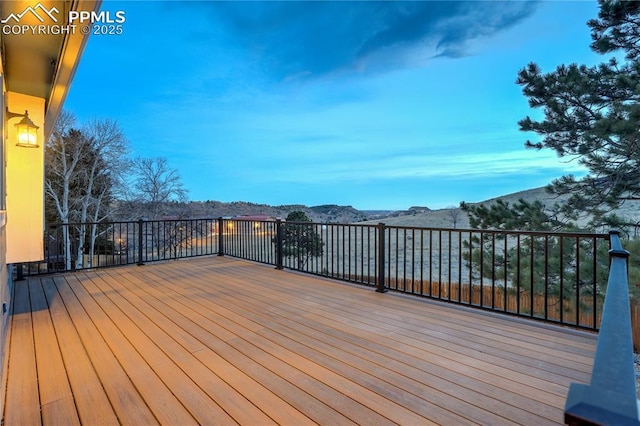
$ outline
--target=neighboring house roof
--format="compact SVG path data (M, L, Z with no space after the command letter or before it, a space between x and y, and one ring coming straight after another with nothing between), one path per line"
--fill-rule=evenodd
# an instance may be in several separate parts
M271 216L265 215L245 215L243 216L237 216L233 219L239 220L256 221L275 221L278 219L276 218Z

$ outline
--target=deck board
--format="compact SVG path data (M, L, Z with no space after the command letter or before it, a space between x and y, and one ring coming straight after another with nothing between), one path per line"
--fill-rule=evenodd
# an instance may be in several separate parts
M7 348L10 368L6 374L7 384L4 418L5 424L27 425L41 423L41 414L37 381L37 375L30 300L29 299L29 285L23 285L16 288L14 293L13 312L11 316L11 339Z
M157 367L167 385L183 403L200 424L212 424L229 415L241 423L254 422L267 425L271 422L270 418L257 407L243 402L244 397L211 370L207 368L187 350L178 343L152 320L147 317L149 312L144 305L133 305L110 286L99 274L92 279L94 284L101 282L103 286L97 287L112 300L104 302L105 307L118 313L118 322L128 330L127 335L150 365Z
M109 275L104 273L99 275L105 284L109 282L113 290L120 295L118 305L131 315L134 321L150 332L149 337L162 346L171 358L179 361L182 369L204 389L208 391L214 401L221 403L226 399L233 406L227 409L231 413L235 410L238 421L256 421L260 418L259 407L263 409L266 416L260 420L260 424L266 424L272 419L277 422L288 420L300 424L308 423L309 419L302 415L283 400L274 396L269 390L226 361L188 333L190 328L186 330L180 328L167 317L162 316L162 311L154 309L152 304L121 284L124 279L108 281ZM242 400L242 395L239 391L244 392L244 396L256 407L235 404L235 401ZM159 323L163 324L163 330L158 327ZM125 308L128 303L130 309Z
M43 287L57 336L62 357L66 366L66 370L72 391L72 395L75 399L79 417L81 423L96 425L118 425L118 420L108 397L85 349L72 321L68 314L55 285L51 280L44 279Z
M193 308L193 303L183 304L190 299L177 296L171 297L169 291L169 286L162 291L155 288L151 285L143 287L144 282L130 274L117 276L119 283L126 283L131 286L131 290L143 296L145 301L155 306L158 310L167 314L169 321L174 321L176 325L205 344L209 352L221 357L237 370L242 372L262 385L276 396L281 398L314 421L321 424L350 424L348 420L338 412L309 395L265 366L239 350L228 342L233 341L237 342L236 335L217 324ZM194 354L203 362L210 365L217 359L207 356L207 352L199 351ZM298 415L291 415L291 421L295 420ZM254 392L253 387L248 393Z
M197 424L193 417L164 381L165 366L171 366L170 361L165 357L154 358L153 354L149 354L153 349L153 343L143 339L137 328L128 324L118 324L119 314L118 307L112 304L105 307L105 295L99 291L84 287L91 278L80 274L68 275L69 280L75 280L74 291L79 301L89 314L108 346L110 351L114 354L133 383L144 399L146 403L160 422L166 424ZM146 351L147 358L139 352ZM182 385L175 381L171 384ZM187 398L192 395L188 393Z
M467 404L466 400L482 395L478 392L483 392L482 388L486 388L486 382L482 383L478 390L473 392L460 392L460 388L454 392L450 392L449 388L456 387L451 385L460 380L460 377L454 377L449 385L445 389L452 394L449 395L453 402L452 407L458 406L458 409L463 409ZM246 297L234 297L234 303L241 304L240 311L248 312L249 307L248 303L256 300L252 298L251 290L247 290L243 293ZM289 317L294 318L304 315L304 311L296 311L296 307L291 307L289 311L285 312L283 318ZM267 311L273 314L276 309L281 309L283 305L258 307L256 312ZM518 407L527 402L531 404L530 391L526 399L521 399L517 401L517 407L503 407L518 410ZM488 401L484 400L483 402L495 405L501 405L501 399L505 398L504 394L500 394L492 401ZM319 335L313 331L307 336L307 339L313 339L313 346L317 346L316 340ZM387 347L387 349L384 354L390 356L392 352L397 352L398 346ZM290 334L290 328L295 326L289 323L281 330L284 335ZM343 336L343 342L336 345L339 347L355 338L348 336ZM400 358L410 359L411 355L410 350L402 353ZM541 407L540 404L534 408L537 413L535 417L539 417L539 413L547 407ZM415 365L420 363L421 357L413 357ZM328 327L336 327L335 321L326 323ZM267 298L267 291L263 291L260 300ZM271 316L268 321L272 324L276 322L275 317ZM378 372L383 368L379 365L371 370ZM495 419L492 421L484 420L480 421L486 424L489 423L495 423ZM334 335L342 330L334 330L328 332ZM361 314L361 318L370 315L365 312ZM235 293L242 292L239 288L235 290ZM277 299L273 299L273 303L278 304ZM318 320L324 322L325 318L323 317ZM254 320L259 321L259 317L255 317ZM384 324L381 323L381 327L385 328ZM453 422L450 418L448 423ZM335 312L337 316L340 312ZM368 339L366 343L371 343ZM526 414L521 412L521 416ZM553 413L557 417L557 412ZM311 318L307 315L306 319ZM443 418L441 421L446 422ZM344 311L340 311L343 315ZM245 316L249 315L245 312ZM371 349L370 345L367 349ZM546 410L548 415L548 410Z
M291 339L299 352L312 359L332 365L333 369L346 376L353 375L352 380L359 381L371 371L373 375L369 380L368 386L374 386L382 392L395 392L394 397L399 397L403 392L407 393L404 404L417 402L421 410L425 408L420 400L414 401L416 395L423 397L428 393L430 401L437 401L437 409L445 408L453 412L463 410L467 416L472 417L473 403L479 406L488 404L501 405L504 414L512 410L518 411L519 416L526 415L516 406L508 406L498 399L490 400L483 398L479 392L469 392L456 383L457 378L447 383L440 382L442 390L429 384L438 378L424 373L418 369L410 367L411 359L408 355L399 357L400 361L389 359L394 349L390 348L381 355L352 344L349 338L340 338L336 331L330 330L311 329L300 323L283 316L278 318L271 318L269 330L263 330L259 334L269 336L270 340L278 342L283 346L287 345L287 340ZM483 412L479 418L468 418L471 420L494 424L498 419L493 419ZM260 307L253 307L248 303L242 303L241 308L246 309L247 315L253 316ZM438 419L443 422L461 421L461 419ZM421 360L413 358L413 364L419 364ZM309 345L310 341L314 342L312 346L303 347L300 345ZM238 300L249 301L249 297ZM423 378L422 382L417 382L417 378ZM518 404L525 403L521 399Z
M111 404L118 419L125 419L132 424L152 424L157 421L152 411L146 404L131 380L103 338L99 330L74 294L70 285L78 282L72 275L66 276L55 276L51 278L57 287L59 294L68 310L69 316L91 360L92 365L96 372L109 398ZM10 364L9 373L12 368Z
M597 337L592 334L392 293L380 294L371 289L230 258L213 256L179 261L47 276L16 283L11 325L4 424L270 424L562 424L564 400L570 383L588 381Z
M35 280L29 283L29 291L31 303L36 363L37 367L40 402L42 406L42 419L44 424L57 424L80 425L79 419L72 395L67 374L61 354L43 287L39 281Z

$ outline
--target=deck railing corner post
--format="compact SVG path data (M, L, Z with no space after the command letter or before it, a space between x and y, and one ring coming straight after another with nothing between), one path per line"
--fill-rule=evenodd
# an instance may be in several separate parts
M223 225L224 225L223 221L223 217L218 217L217 220L218 242L218 251L217 255L220 256L224 256L224 250Z
M588 385L571 383L565 405L565 423L570 424L640 424L640 417L638 408L637 387L634 368L632 322L629 308L628 271L627 267L629 252L624 249L620 240L620 232L612 229L609 233L610 248L609 252L610 268L602 311L602 316L593 363L591 377Z
M143 266L144 264L143 253L143 236L144 222L143 218L139 218L138 223L138 260L137 265L139 266Z
M282 223L282 219L276 219L276 237L275 241L276 261L276 269L281 270L283 269L283 248Z
M385 250L386 244L385 240L385 236L386 228L384 223L379 223L376 228L378 235L378 256L377 285L376 292L384 293L388 291L387 287L385 285L385 259L386 255Z

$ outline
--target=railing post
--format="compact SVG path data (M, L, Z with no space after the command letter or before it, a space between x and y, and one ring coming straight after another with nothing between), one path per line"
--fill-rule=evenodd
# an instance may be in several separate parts
M220 256L224 256L224 246L223 229L223 225L224 225L222 216L217 219L218 237L218 251L217 255Z
M634 367L633 344L629 301L627 261L630 253L622 248L618 231L610 231L611 250L609 251L610 259L610 271L602 314L602 318L589 385L571 382L565 405L565 423L570 425L587 424L619 424L640 425L639 405Z
M142 217L138 221L138 261L137 265L139 266L143 266L144 265L143 256L143 230L144 226Z
M385 259L386 255L385 250L386 245L385 240L385 223L379 223L377 227L378 239L378 260L377 283L377 292L384 293L388 291L387 287L385 285Z
M282 220L277 218L276 223L276 248L275 246L276 254L276 269L281 270L283 269L283 252L282 247L283 243L282 228Z
M20 264L16 264L17 272L17 276L16 281L23 281L24 279L24 275L23 266L24 266L21 262Z

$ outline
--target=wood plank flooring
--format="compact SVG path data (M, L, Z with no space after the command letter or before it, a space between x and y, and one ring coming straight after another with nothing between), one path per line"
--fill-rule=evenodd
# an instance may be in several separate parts
M68 424L159 424L326 425L521 424L530 425L561 424L568 385L573 382L588 383L596 339L596 335L401 295L376 293L373 289L290 272L227 257L204 257L195 259L38 277L15 284L6 380L5 425Z

